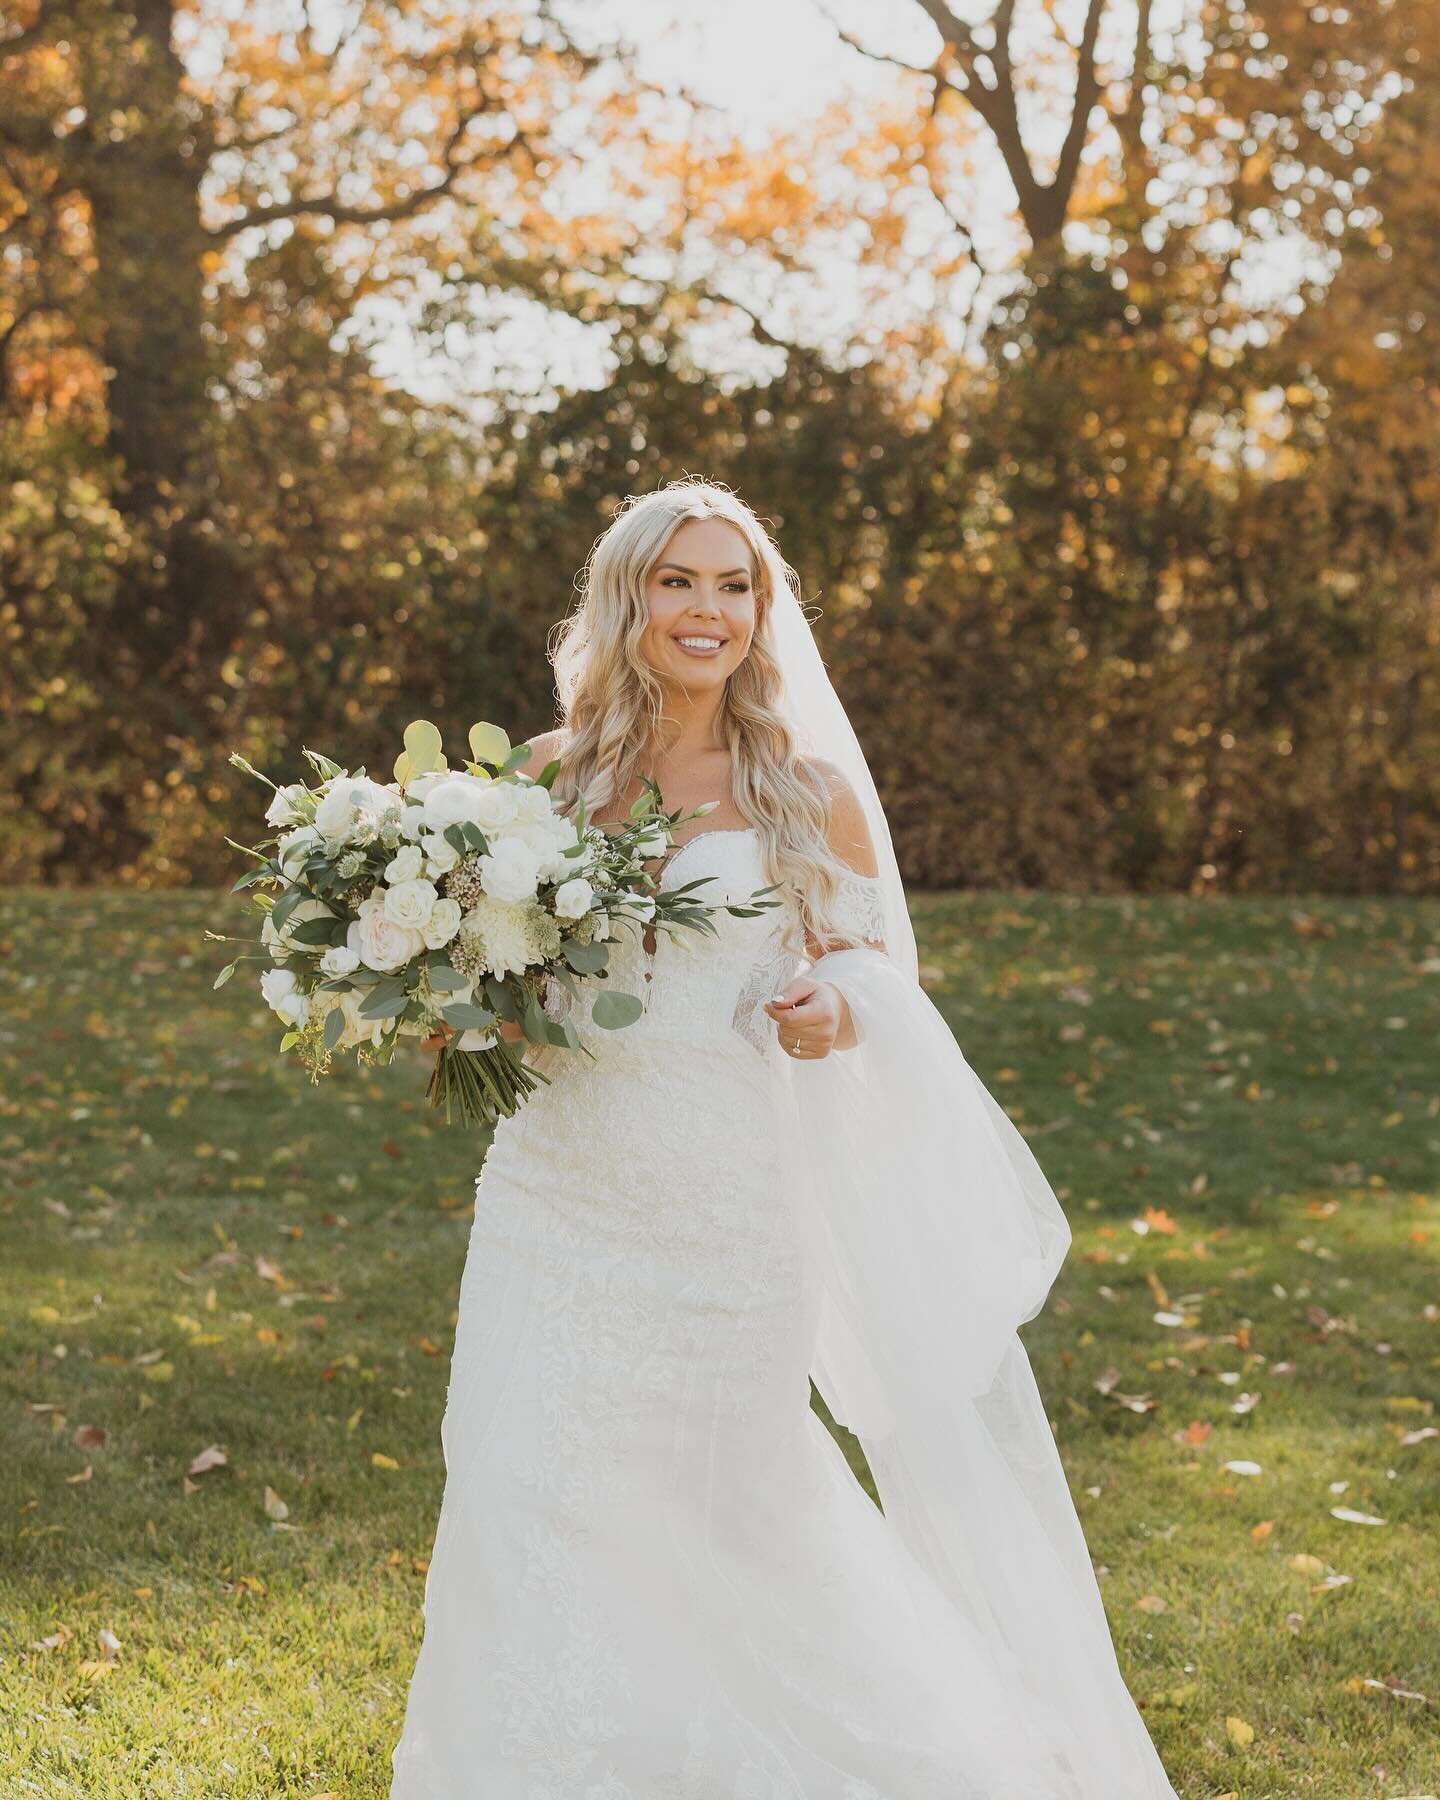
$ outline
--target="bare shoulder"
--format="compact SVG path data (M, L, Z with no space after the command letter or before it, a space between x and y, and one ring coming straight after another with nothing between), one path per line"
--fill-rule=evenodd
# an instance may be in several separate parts
M517 770L533 777L538 776L549 762L559 756L568 737L568 732L563 728L534 735L528 740L529 754L525 760L517 765Z
M830 810L827 841L837 856L859 874L872 877L878 874L878 861L864 807L852 783L836 765L822 758L803 758L803 766L828 798Z

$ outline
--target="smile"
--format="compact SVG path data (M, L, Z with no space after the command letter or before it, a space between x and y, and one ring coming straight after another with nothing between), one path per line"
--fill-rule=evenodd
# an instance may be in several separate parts
M683 636L677 636L673 639L689 656L711 656L719 654L723 649L727 639L705 634L688 634Z

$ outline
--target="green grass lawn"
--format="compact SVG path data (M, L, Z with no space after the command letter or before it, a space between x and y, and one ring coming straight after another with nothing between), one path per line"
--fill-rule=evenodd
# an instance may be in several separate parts
M279 1036L245 966L218 995L210 987L227 954L201 928L236 929L234 903L216 896L9 892L0 924L0 1333L5 1390L0 1480L8 1544L0 1579L0 1797L384 1797L418 1639L423 1578L442 1488L439 1418L481 1140L447 1127L425 1104L419 1054L380 1074L349 1067L316 1088L275 1054ZM916 896L925 979L980 1076L1026 1132L1073 1222L1076 1242L1045 1312L1023 1330L1097 1566L1123 1669L1184 1800L1435 1795L1440 1778L1440 903L1130 900ZM215 1445L224 1465L187 1473Z

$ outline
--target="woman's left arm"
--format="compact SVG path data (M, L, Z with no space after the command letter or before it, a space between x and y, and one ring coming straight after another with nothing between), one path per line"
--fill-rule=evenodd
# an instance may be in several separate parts
M852 1049L859 1041L847 1001L837 985L804 973L791 980L782 991L765 1002L765 1012L776 1021L781 1048L800 1061L822 1057L834 1049ZM856 875L873 881L878 874L878 864L863 807L849 782L831 764L818 765L830 788L831 812L827 840L831 849ZM839 944L820 941L807 932L805 949L813 964ZM886 947L881 939L866 937L861 942L883 952Z

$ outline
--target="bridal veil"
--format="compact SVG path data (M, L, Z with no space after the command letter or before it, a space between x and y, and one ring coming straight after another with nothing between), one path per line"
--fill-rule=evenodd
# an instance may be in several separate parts
M819 1323L811 1375L833 1414L862 1444L887 1521L944 1593L985 1633L1036 1709L1061 1732L1084 1800L1175 1800L1175 1794L1120 1673L1090 1556L1018 1327L1039 1312L1072 1241L1066 1216L1022 1135L977 1077L919 981L916 944L888 824L862 749L828 675L798 598L788 585L772 595L768 631L785 680L782 707L802 752L835 764L862 801L879 865L886 949L848 948L823 955L811 970L843 991L858 1032L855 1047L813 1060L776 1059L788 1182L797 1202Z

